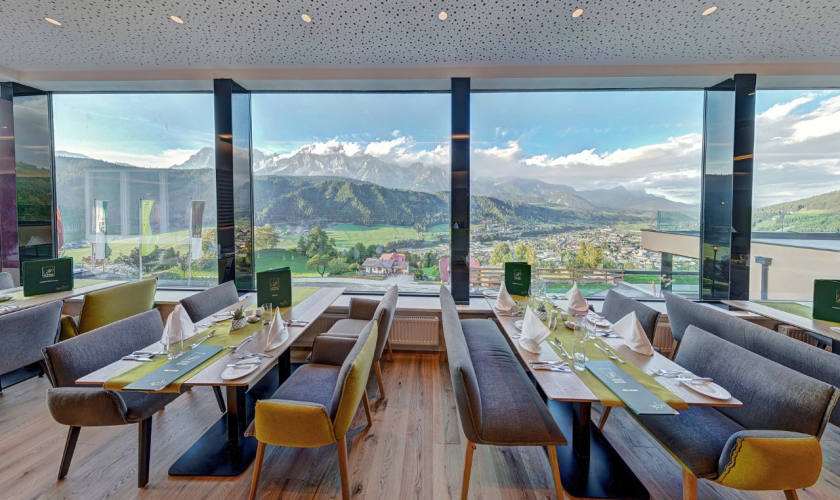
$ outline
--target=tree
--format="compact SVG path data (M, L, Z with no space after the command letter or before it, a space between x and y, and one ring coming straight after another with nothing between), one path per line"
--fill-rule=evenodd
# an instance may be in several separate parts
M489 263L492 265L499 265L511 260L512 257L510 248L507 243L502 242L496 245L496 246L492 251L490 257Z
M310 257L306 265L307 270L311 270L317 272L322 278L327 271L327 267L331 260L332 260L330 256L326 254L318 254Z
M338 275L347 275L350 271L350 266L344 258L339 257L335 257L330 260L326 266L326 270L328 274L333 276Z
M578 248L577 252L567 254L566 259L566 267L572 269L595 269L602 268L604 263L604 251L602 247L597 247L594 243L580 242Z
M515 246L514 253L514 258L516 261L525 262L533 266L537 264L538 259L537 258L536 250L532 247L523 243L519 243Z
M311 257L318 255L323 255L332 256L336 255L336 247L335 240L329 237L327 233L318 227L313 227L307 235L301 235L296 249L298 253Z
M182 255L178 251L175 258L177 267L181 270L183 277L186 278L189 268L190 262L189 250Z
M273 249L279 244L280 239L277 230L268 223L263 226L255 228L255 236L256 250Z

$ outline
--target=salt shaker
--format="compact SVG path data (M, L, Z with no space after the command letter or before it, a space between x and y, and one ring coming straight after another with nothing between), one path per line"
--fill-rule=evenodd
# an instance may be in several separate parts
M554 331L557 327L557 323L558 311L555 309L551 311L549 323L549 328Z

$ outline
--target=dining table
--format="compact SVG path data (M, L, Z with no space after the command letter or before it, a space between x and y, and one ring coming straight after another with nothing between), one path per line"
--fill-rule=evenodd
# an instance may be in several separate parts
M233 348L188 372L180 386L181 392L200 386L221 387L225 392L225 412L220 419L210 426L203 435L184 452L169 469L170 476L238 476L248 468L256 457L257 439L243 435L253 420L257 400L270 398L276 390L292 373L290 346L345 292L341 287L322 287L291 307L281 311L283 320L289 323L287 340L271 351L254 351L271 357L259 358L261 362L252 373L229 381L221 377L230 363L241 362ZM106 386L111 381L138 367L138 361L119 360L77 380L78 385ZM220 326L229 327L226 323L213 324L212 317L242 308L256 307L257 293L247 293L239 301L196 323L200 330L191 338L202 339L204 333ZM163 351L161 343L154 343L143 350L150 352ZM268 326L261 326L252 335L267 334Z
M61 300L66 300L72 298L81 296L89 293L115 287L127 283L127 281L113 281L90 279L76 279L74 282L74 288L70 290L37 295L26 297L23 294L23 287L17 287L8 289L0 290L0 297L11 296L9 300L0 301L0 315L18 311Z
M832 353L840 355L840 348L834 349L833 344L840 344L840 323L816 319L812 318L813 302L785 301L755 301L733 300L721 300L723 304L735 309L747 311L757 315L799 328L814 335L811 335L823 346L832 345Z
M542 342L540 353L532 353L521 346L518 340L521 334L515 323L523 317L501 312L494 307L495 298L487 297L496 319L525 370L529 372L552 415L565 435L571 436L571 446L556 446L563 487L573 498L646 500L650 498L649 492L591 419L592 404L605 404L604 410L625 406L616 398L603 398L605 386L597 387L571 371L555 371L530 369L535 362L564 362L563 357L546 341ZM689 388L675 378L654 375L659 370L675 372L684 370L678 364L657 352L650 356L635 352L625 345L622 338L598 337L587 344L587 358L590 349L595 349L594 344L601 342L626 363L612 361L618 367L627 369L628 363L642 370L689 407L694 406L725 407L739 407L743 404L735 398L723 400L710 397ZM568 302L564 299L549 301L561 312L567 310ZM568 329L558 316L558 329ZM521 305L527 298L514 296ZM679 418L679 416L659 416L655 418Z

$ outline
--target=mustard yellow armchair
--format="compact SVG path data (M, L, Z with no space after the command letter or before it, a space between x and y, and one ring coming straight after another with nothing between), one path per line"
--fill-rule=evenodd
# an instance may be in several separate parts
M249 499L255 499L266 445L305 448L319 447L337 443L342 494L344 500L350 499L347 465L347 452L346 435L359 405L363 403L369 427L371 419L366 387L376 349L378 329L376 320L369 322L357 339L330 337L317 337L314 344L311 363L299 368L275 393L270 400L257 401L254 422L245 435L255 436L259 443Z
M157 278L152 278L89 293L85 295L78 320L70 316L62 316L59 340L62 341L150 310L154 307Z

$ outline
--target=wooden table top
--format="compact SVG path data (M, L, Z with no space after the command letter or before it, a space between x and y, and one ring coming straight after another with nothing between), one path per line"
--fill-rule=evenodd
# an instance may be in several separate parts
M743 310L803 329L804 330L818 334L836 341L840 342L840 333L830 329L830 325L822 321L807 318L790 313L754 302L749 301L729 300L723 300L722 303L735 308Z
M557 401L586 402L601 402L579 377L573 373L538 370L530 371L548 398ZM649 356L639 354L625 346L622 339L614 339L600 338L606 343L622 358L648 372L655 369L672 370L681 370L680 366L659 353ZM496 317L508 339L509 343L516 349L519 358L525 361L525 370L528 370L528 361L564 361L547 342L542 342L540 354L532 353L521 347L518 341L511 336L520 334L513 324L522 317L500 316L496 311ZM692 390L672 378L654 377L659 383L679 396L690 406L731 407L744 406L741 402L734 398L724 401L708 397ZM565 307L565 301L554 301ZM488 299L492 307L494 299ZM701 377L705 374L695 374Z
M101 283L75 288L71 290L32 296L13 302L9 304L17 307L12 310L4 312L0 312L0 315L15 312L48 303L61 300L65 300L85 294L118 286L127 283L127 281L109 281ZM0 295L12 294L22 291L22 286L4 290L0 290ZM4 304L0 302L0 307Z
M230 386L235 387L248 386L258 381L276 364L278 356L288 349L307 329L343 292L345 288L321 288L281 316L287 321L294 319L309 322L304 326L288 326L289 337L279 348L267 352L276 358L264 359L262 365L249 375L235 380L222 380L221 375L227 364L238 361L231 351L196 373L182 385L187 386ZM77 380L77 384L101 386L108 380L138 366L137 362L119 360ZM220 311L232 311L241 306L246 308L256 305L256 293L248 293L236 303ZM163 350L159 342L145 348L144 350ZM196 323L209 322L209 317ZM201 331L195 336L201 338Z

